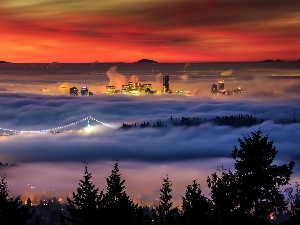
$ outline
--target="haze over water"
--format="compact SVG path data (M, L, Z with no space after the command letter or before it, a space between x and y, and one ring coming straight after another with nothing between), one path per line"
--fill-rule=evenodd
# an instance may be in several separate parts
M158 121L168 122L170 118L193 117L208 118L245 114L264 120L263 123L250 127L233 128L228 126L217 126L207 122L199 126L134 129L122 131L104 126L94 121L95 130L91 133L77 132L87 124L81 123L72 132L23 134L0 137L0 163L18 163L20 167L1 169L0 174L7 174L9 188L12 194L19 194L25 198L29 196L59 196L63 199L76 189L84 171L84 161L88 163L88 169L93 175L93 182L101 189L105 189L105 177L109 176L115 160L119 160L120 171L124 179L128 194L135 200L144 204L155 204L163 177L168 174L172 182L174 200L178 206L187 185L196 179L207 193L206 178L222 166L230 170L233 166L230 154L234 145L238 145L237 138L260 129L272 139L278 151L276 163L281 164L294 160L296 164L291 183L299 181L300 159L299 148L300 140L298 131L300 127L300 62L289 62L223 63L177 63L172 64L106 63L66 64L60 63L0 64L0 127L18 130L36 130L52 128L69 124L89 116L118 128L124 123L130 124L148 122L154 123ZM162 79L165 74L170 76L170 87L173 91L181 89L189 90L191 94L187 96L175 94L132 96L119 94L105 95L105 85L115 85L117 90L129 81L152 84L153 89L162 91ZM217 84L219 80L224 80L226 89L232 90L241 86L246 92L232 96L212 95L210 91L213 83ZM69 96L69 88L75 86L80 89L84 85L95 95L89 96Z

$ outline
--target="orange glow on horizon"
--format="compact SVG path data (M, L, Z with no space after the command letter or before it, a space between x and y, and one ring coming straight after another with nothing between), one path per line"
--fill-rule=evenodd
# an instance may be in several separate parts
M300 16L297 12L300 7L298 3L293 6L274 4L273 8L274 12L267 12L260 8L259 3L238 3L234 6L216 0L213 4L207 0L197 2L190 0L183 2L175 0L172 4L159 0L155 1L156 5L147 0L140 1L134 0L128 0L129 6L121 4L120 0L112 0L110 4L98 3L91 1L84 3L62 3L61 1L43 0L44 4L38 4L28 0L7 2L0 5L0 28L1 48L0 59L16 63L27 62L92 62L96 60L100 62L134 62L142 58L147 58L162 62L179 62L244 61L256 61L268 59L299 60L300 44L299 35L297 31L300 24Z

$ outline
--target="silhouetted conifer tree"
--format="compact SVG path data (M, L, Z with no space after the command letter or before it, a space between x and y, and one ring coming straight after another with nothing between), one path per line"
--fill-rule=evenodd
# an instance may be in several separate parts
M163 178L163 181L162 186L160 189L160 195L159 200L160 198L159 204L155 209L156 213L153 215L154 221L155 224L160 225L172 225L176 224L176 217L178 214L178 209L176 208L172 208L173 205L171 191L172 193L171 185L172 187L172 183L169 179L168 175L167 173L166 178Z
M214 172L207 180L208 186L211 190L211 197L213 204L213 219L215 220L215 224L225 225L226 224L235 224L232 221L234 216L234 212L233 210L237 204L235 189L238 184L235 179L235 175L230 170L226 171L226 170L222 168L220 177Z
M194 180L192 185L188 185L184 197L182 197L183 220L183 224L193 225L206 224L204 225L212 224L212 211L213 207L212 203L208 198L203 195L201 189L200 184L199 184Z
M106 187L106 191L103 198L104 208L104 213L105 219L104 217L105 224L124 225L130 225L139 224L138 218L140 218L138 212L138 205L133 203L133 202L127 194L126 189L124 184L126 180L122 180L121 175L119 172L118 161L116 161L109 177L106 178L107 185Z
M223 170L220 178L214 173L208 180L208 185L211 190L212 199L215 205L215 210L218 214L217 217L220 218L219 224L268 224L270 214L281 212L286 206L283 193L280 192L279 188L289 183L290 178L294 165L293 161L288 164L278 166L273 164L277 151L273 145L273 141L269 141L267 135L263 136L261 131L259 130L250 134L237 139L241 148L234 147L231 155L235 161L234 166L236 171L234 172Z
M34 212L29 205L24 205L20 199L20 196L16 197L15 199L9 196L9 192L7 187L7 183L5 181L6 177L4 176L0 178L0 225L27 225L29 221L32 217L34 213Z
M66 207L67 215L61 214L63 224L78 225L91 225L95 224L99 225L102 224L102 212L103 208L102 205L102 201L103 193L99 191L91 181L92 177L92 174L88 172L86 164L85 166L84 180L80 180L79 186L76 193L74 191L72 194L74 199L67 198L67 203Z

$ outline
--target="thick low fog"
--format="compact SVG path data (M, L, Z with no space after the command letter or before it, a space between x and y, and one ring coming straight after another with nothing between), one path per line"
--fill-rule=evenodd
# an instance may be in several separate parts
M291 94L265 95L258 93L230 96L199 95L189 96L172 94L164 95L131 96L119 94L111 95L101 94L90 96L71 96L67 94L33 93L2 90L0 94L0 133L0 162L20 165L16 167L0 167L0 175L7 174L9 187L13 194L20 194L25 197L30 196L45 196L58 195L64 200L65 196L75 191L84 171L83 164L87 161L89 170L93 175L95 184L101 189L105 189L105 177L109 176L111 170L116 159L119 161L120 171L126 181L127 191L135 200L147 204L154 204L163 178L167 173L173 183L174 196L177 202L183 194L186 186L196 179L207 192L206 178L222 166L227 169L233 169L233 163L230 154L234 146L238 146L238 139L259 129L273 141L278 151L275 163L282 164L294 160L296 164L292 181L299 181L300 165L299 139L300 119L300 101L297 95L298 84L294 82L289 89L284 83L282 90L289 90ZM230 126L222 126L211 123L213 117L248 115L255 117L259 123L252 126L234 128ZM201 118L204 122L197 126L171 126L170 117L180 120L182 117ZM143 122L154 124L161 121L166 127L157 127L139 128ZM111 84L114 71L119 76L125 76L113 69L108 70L107 85ZM89 126L86 120L73 124L89 116L93 117L89 120L93 129L90 133L85 130ZM137 126L126 130L119 130L123 123ZM49 130L57 128L56 132L35 133L41 130ZM185 76L177 79L188 82L190 76ZM33 131L25 133L20 131Z

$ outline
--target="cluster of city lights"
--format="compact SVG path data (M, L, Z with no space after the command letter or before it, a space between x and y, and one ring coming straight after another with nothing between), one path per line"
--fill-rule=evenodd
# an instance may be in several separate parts
M71 127L76 125L85 121L88 121L88 128L87 126L89 133L92 129L92 125L91 127L90 122L92 120L105 126L111 128L115 128L115 127L109 124L103 122L92 117L91 115L80 120L71 123L66 125L60 126L53 128L37 130L19 130L7 128L0 127L0 130L2 130L5 132L13 133L17 134L36 133L56 133L62 130L70 130Z

